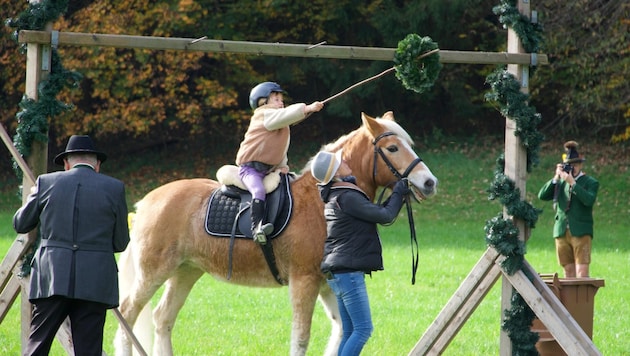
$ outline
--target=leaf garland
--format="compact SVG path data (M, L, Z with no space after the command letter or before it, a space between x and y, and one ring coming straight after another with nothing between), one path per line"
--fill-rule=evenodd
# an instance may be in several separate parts
M20 103L21 111L16 114L18 125L14 139L15 146L23 156L28 157L31 153L31 148L34 141L47 142L48 138L49 119L73 108L73 104L66 104L56 99L57 95L64 87L77 88L82 77L80 73L66 70L63 66L57 50L52 47L51 54L51 69L47 79L40 82L38 86L38 101L24 95ZM28 8L20 14L18 18L7 20L6 25L16 29L12 35L16 41L20 30L44 30L46 24L57 19L67 10L68 0L46 0L41 2L29 4ZM14 169L21 178L22 172L14 161ZM21 50L25 52L25 45L21 45Z
M487 222L485 228L487 245L494 247L501 255L506 257L501 263L502 269L510 275L522 269L526 250L525 243L518 238L519 232L512 218L521 218L529 227L534 227L540 211L527 202L520 199L520 191L513 180L504 174L505 158L503 154L498 158L493 182L488 190L490 200L498 199L504 206L507 214L513 217L505 220L502 213ZM536 128L541 121L541 116L534 108L529 106L529 96L520 91L520 84L513 75L501 67L486 77L486 82L490 85L491 91L485 95L486 100L496 102L502 115L515 121L516 127L514 134L521 139L522 144L527 152L527 173L539 163L539 150L544 137ZM538 355L535 345L540 336L530 330L535 315L519 293L514 290L510 309L504 311L505 317L501 326L511 339L513 355ZM499 17L499 21L516 32L525 50L530 53L540 50L542 41L542 26L533 23L518 11L515 0L501 0L501 4L492 9Z
M16 114L18 125L16 132L15 143L16 147L22 155L27 156L31 155L31 148L33 141L47 142L48 138L48 118L59 115L65 111L71 110L74 106L60 101L56 99L56 95L65 87L77 88L82 76L80 73L67 70L63 67L57 51L53 49L51 63L51 74L47 80L40 82L38 89L39 97L38 101L24 96L20 103L21 111Z
M525 356L530 356L539 355L535 345L539 339L539 334L531 331L531 326L536 315L527 304L519 293L513 291L512 296L510 309L504 310L505 318L502 323L502 328L505 330L512 341L512 355Z
M486 82L491 86L491 91L485 94L485 99L489 101L493 101L498 104L498 108L502 115L515 121L517 125L515 132L516 136L520 137L523 145L527 151L527 171L531 172L532 167L539 163L539 156L540 146L544 139L544 136L537 129L538 124L542 121L542 117L533 107L529 106L529 95L520 91L520 84L513 75L503 68L499 68L486 77Z
M17 42L17 37L20 30L44 30L47 23L52 22L56 20L67 11L69 0L45 0L37 3L29 2L28 8L19 15L18 18L12 18L7 20L6 25L16 29L13 33L13 37Z
M437 52L428 56L421 58L422 55L432 50L438 49L438 45L429 37L421 37L416 34L409 34L403 40L399 41L394 57L394 67L396 71L396 78L400 80L405 88L420 93L427 91L433 87L434 83L438 76L442 66L439 60L439 55Z
M34 141L48 142L49 119L71 109L74 105L61 102L55 97L65 87L76 88L82 76L77 72L67 70L63 67L59 54L55 48L51 48L51 70L46 80L42 80L38 85L38 101L24 95L19 105L22 110L16 114L18 124L14 141L17 149L25 158L31 154L31 148ZM29 3L28 8L15 19L7 19L6 25L15 29L13 37L17 42L19 30L44 30L47 23L53 22L66 12L69 0L45 0L38 3ZM41 237L38 233L38 239L27 254L23 255L20 276L30 276L30 262ZM23 175L15 160L13 160L13 167L18 177ZM23 54L26 50L26 44L19 47Z
M537 165L539 161L538 154L543 136L536 128L541 119L536 110L528 106L528 96L520 91L520 85L512 74L503 69L499 68L485 79L490 85L491 91L485 95L486 100L491 100L496 102L502 115L517 122L514 134L519 137L527 152L527 172L531 171L532 166ZM522 269L524 263L525 245L518 237L519 231L512 219L504 219L502 212L498 216L488 221L485 226L486 238L486 243L496 249L502 255L506 257L501 263L502 270L511 275ZM504 174L505 164L505 158L503 153L497 160L493 182L488 190L490 200L498 199L504 206L508 215L521 219L530 227L534 227L541 210L535 208L529 203L520 199L521 193L513 180ZM518 355L538 354L534 345L538 339L538 334L531 331L532 319L531 315L534 314L518 293L514 291L510 310L505 310L505 318L501 328L509 335L512 342L513 354Z
M516 0L501 0L499 5L495 6L493 9L493 13L499 16L499 22L503 24L504 28L510 27L515 31L521 42L526 52L535 53L542 49L543 41L543 27L538 23L533 23L527 17L520 13L516 5Z

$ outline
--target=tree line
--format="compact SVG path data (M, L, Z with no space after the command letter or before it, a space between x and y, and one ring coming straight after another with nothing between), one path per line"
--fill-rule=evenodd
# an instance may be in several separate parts
M392 63L374 61L273 57L250 55L64 46L58 50L65 68L80 72L83 77L78 88L61 92L60 100L73 104L74 108L50 121L49 133L54 145L61 145L72 133L86 133L113 144L129 138L147 145L180 140L211 140L217 144L237 146L252 114L246 100L251 87L262 81L276 81L286 89L291 102L308 102L325 99L360 81L391 67ZM325 41L329 45L394 48L409 32L431 37L441 49L471 51L506 51L507 32L492 11L498 0L407 1L379 0L304 1L180 0L160 1L138 0L69 1L67 12L52 25L58 31L217 39L243 41L315 44ZM542 131L549 136L592 136L607 140L623 133L630 122L628 71L629 64L628 5L622 0L541 0L532 4L544 29L544 46L541 52L549 56L550 64L537 67L530 81L532 103L543 116ZM306 130L297 130L298 140L323 142L358 126L361 111L377 117L390 109L416 139L440 136L503 135L504 119L484 97L487 87L484 78L496 68L488 65L445 64L432 90L422 94L406 90L393 74L356 89L330 102ZM12 36L12 29L5 26L1 34L0 77L3 99L0 103L0 121L13 133L17 124L16 114L24 91L25 58ZM21 0L0 0L0 13L4 19L17 17L28 5Z

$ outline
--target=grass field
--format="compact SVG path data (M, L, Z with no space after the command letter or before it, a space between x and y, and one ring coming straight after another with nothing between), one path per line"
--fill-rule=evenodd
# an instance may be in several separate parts
M411 285L411 254L408 225L404 211L394 225L380 229L384 247L385 271L376 273L367 282L372 308L375 330L364 351L364 355L406 355L414 346L485 251L484 224L501 210L499 203L487 200L486 190L493 178L494 162L498 154L497 149L485 147L453 147L445 145L420 153L440 181L439 193L435 198L414 206L414 216L420 248L420 262L416 285ZM289 350L291 313L287 288L265 289L238 287L218 282L205 275L196 285L179 316L173 335L174 347L177 355L287 355ZM600 188L595 214L596 223L591 276L605 280L606 285L598 291L595 300L593 340L603 355L630 355L630 314L626 305L630 289L630 193L628 189L629 175L627 162L610 162L592 153L584 170L600 180ZM500 282L497 282L446 350L444 355L498 355L501 317L500 302ZM542 183L549 178L558 154L556 150L542 151L541 162L528 177L527 200L543 211L527 245L527 259L539 273L562 272L556 262L551 231L553 216L550 203L539 201L535 195ZM171 178L204 174L197 166L191 174L190 168L174 162L169 172L169 161L156 171L150 162L140 160L122 170L118 176L130 183L130 202L147 192L149 188ZM13 190L5 188L0 196L0 254L4 255L15 238L10 222L12 214L20 206ZM0 326L0 355L19 355L19 311L17 302ZM314 317L309 355L321 355L324 349L331 327L319 304ZM112 340L115 329L115 319L110 314L106 328L105 352L113 354ZM155 176L150 183L136 184L134 178L154 171ZM64 355L60 346L56 345L51 355Z

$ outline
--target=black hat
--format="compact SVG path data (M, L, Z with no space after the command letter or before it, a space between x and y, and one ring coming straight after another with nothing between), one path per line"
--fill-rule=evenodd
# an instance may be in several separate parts
M569 141L564 144L565 152L566 152L563 156L563 163L569 164L572 163L580 163L585 161L585 159L581 156L579 154L577 150L578 146L578 143L574 141Z
M72 135L69 140L65 151L57 155L54 159L54 163L58 165L63 165L63 160L68 154L75 153L92 153L96 155L99 161L103 162L107 159L107 155L101 152L95 150L93 142L89 136L85 135Z

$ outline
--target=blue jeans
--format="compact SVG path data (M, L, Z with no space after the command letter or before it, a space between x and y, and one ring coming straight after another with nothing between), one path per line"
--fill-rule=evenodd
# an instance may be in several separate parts
M365 272L352 272L348 273L333 273L333 279L326 280L337 298L341 316L343 330L343 334L338 353L339 356L359 355L364 346L367 342L371 335L373 330L370 307L365 282Z

